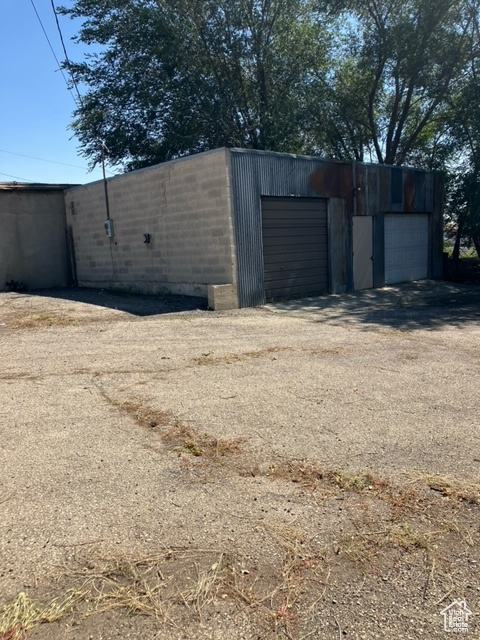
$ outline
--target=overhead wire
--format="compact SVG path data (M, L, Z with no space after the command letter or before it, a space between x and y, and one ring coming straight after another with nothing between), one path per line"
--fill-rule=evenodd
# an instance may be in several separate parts
M50 0L55 19L67 66L73 87L74 87L78 97L78 104L83 107L83 100L77 85L72 69L72 65L67 52L64 39L57 12L55 7L54 0ZM105 187L105 191L107 214L107 218L109 218L109 209L106 183L105 152L108 150L103 140L98 140L101 153L101 162ZM113 172L107 171L111 173Z
M66 48L60 24L58 19L58 15L53 0L51 0L51 5L54 15L58 32L62 46L65 58L67 64L67 68L69 72L72 84L75 90L78 97L78 101L81 106L82 104L82 98L77 84L74 76L71 69L71 64Z
M50 0L62 46L67 66L74 89L75 88L78 98L77 106L83 107L83 102L72 70L72 66L68 56L62 32L53 0ZM101 153L101 162L103 177L105 204L107 221L110 221L110 212L108 190L105 161L105 151L109 151L108 150L103 140L98 140ZM110 250L112 265L112 279L114 278L115 266L113 254L112 244L110 241Z
M65 75L61 64L56 54L38 11L36 6L34 0L30 0L31 3L54 58L56 62L67 87L77 107L83 106L83 101L79 89L72 71L72 65L67 52L63 35L53 0L51 0L51 6L53 11L58 32L61 42L67 68L72 82L70 84ZM99 142L102 149L102 160L103 172L107 171L112 175L116 175L105 169L104 152L106 148L104 142ZM76 97L72 90L72 86L75 89ZM42 159L29 156L32 158L42 160ZM54 161L45 160L49 162L56 162ZM15 154L19 156L24 154ZM65 165L68 166L76 166L74 165ZM58 164L66 164L64 163L57 163Z
M51 51L58 66L58 68L75 103L78 107L77 101L70 87L67 79L64 73L60 62L59 61L43 23L36 6L34 0L30 0L31 3L41 27L49 46Z
M35 183L35 181L30 179L28 179L21 177L13 175L6 173L0 172L0 175L6 176L12 178L24 181L25 182L30 182Z
M20 153L10 151L6 150L0 149L0 153L5 153L22 157L36 160L51 163L80 169L85 170L85 167L78 165L71 164L38 157ZM116 175L112 172L107 170L111 175Z

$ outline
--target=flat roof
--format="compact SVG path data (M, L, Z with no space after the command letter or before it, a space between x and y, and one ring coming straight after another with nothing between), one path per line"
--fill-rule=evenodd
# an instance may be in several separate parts
M42 191L48 192L49 191L63 191L67 189L76 186L80 186L77 184L60 184L38 183L5 182L0 182L0 190L7 191L33 191L37 192Z

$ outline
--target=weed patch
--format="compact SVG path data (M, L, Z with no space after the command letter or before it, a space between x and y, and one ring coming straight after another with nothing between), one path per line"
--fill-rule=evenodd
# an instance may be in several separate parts
M311 462L283 461L277 464L275 463L270 464L269 473L270 477L277 479L284 479L292 482L301 484L312 489L316 488L321 484L346 491L376 491L383 490L389 486L388 481L377 476L371 472L367 471L363 472L353 472L342 470L319 467Z
M464 502L473 505L480 505L480 483L474 483L453 478L453 477L435 474L425 474L417 477L417 480L427 485L431 490L439 492L444 496L456 501Z
M67 315L60 315L48 312L40 312L29 314L23 317L14 317L9 319L7 318L5 322L6 327L13 329L39 329L49 327L56 327L67 326L78 323L78 319Z
M26 593L21 592L14 601L0 608L0 640L23 640L27 632L41 624L55 622L60 620L71 613L75 607L85 596L84 591L68 590L63 598L56 598L45 604L31 600Z
M197 457L201 456L210 460L217 460L226 456L242 454L242 446L245 442L245 438L227 439L217 438L183 423L170 411L155 410L139 400L122 402L117 401L110 397L101 388L101 393L107 401L133 418L137 424L150 430L157 431L163 443L172 451L187 453Z

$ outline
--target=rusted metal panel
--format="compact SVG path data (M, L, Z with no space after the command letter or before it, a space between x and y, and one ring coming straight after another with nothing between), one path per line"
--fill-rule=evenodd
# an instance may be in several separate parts
M335 161L323 161L321 166L311 175L310 182L311 187L318 195L329 198L343 198L346 202L346 207L348 211L353 211L353 172L352 163L348 163Z

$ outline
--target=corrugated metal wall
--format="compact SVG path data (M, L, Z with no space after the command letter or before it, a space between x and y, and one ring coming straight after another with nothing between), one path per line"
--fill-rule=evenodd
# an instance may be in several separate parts
M329 235L331 262L331 291L340 292L353 290L351 243L352 216L374 216L374 286L384 286L384 242L383 221L385 213L429 213L431 219L429 243L430 259L430 277L441 277L443 188L440 174L410 168L327 160L316 158L242 149L230 149L233 208L237 251L238 285L239 303L241 307L259 305L265 303L261 200L262 196L292 196L329 198L331 206L335 199L343 203L343 212L330 210ZM341 265L340 256L345 256Z
M345 200L348 210L355 211L355 215L376 215L380 212L423 213L432 213L434 209L434 181L439 179L441 175L417 169L375 164L354 163L330 161L325 163L311 177L311 184L317 194L329 197L337 197Z
M239 305L243 307L262 305L265 301L261 201L261 196L288 196L319 197L310 185L310 174L329 163L323 160L298 156L240 149L231 149L231 160L233 205L237 252Z

